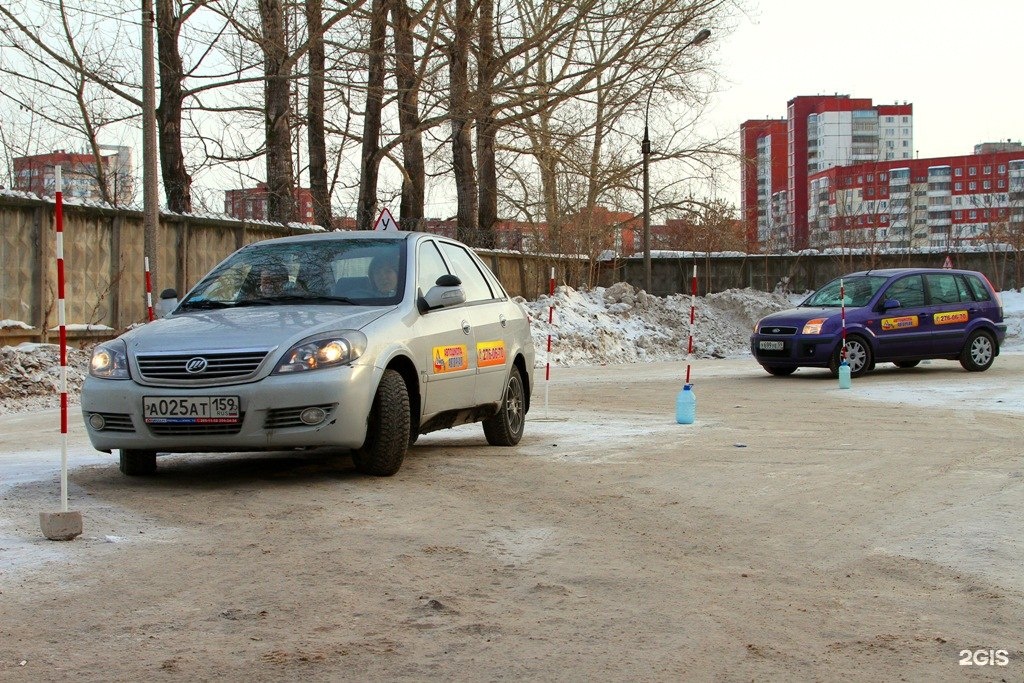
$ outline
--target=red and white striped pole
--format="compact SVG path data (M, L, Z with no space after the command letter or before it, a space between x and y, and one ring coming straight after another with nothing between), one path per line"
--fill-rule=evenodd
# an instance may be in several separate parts
M695 263L693 267L693 272L691 284L690 326L687 353L687 362L685 384L691 384L691 360L694 348L695 309L695 301L697 293L697 268Z
M63 207L61 165L55 167L55 213L58 302L58 315L60 354L60 370L59 377L61 421L61 492L62 512L68 512L67 441L68 423L67 360L67 343L65 297L65 282L63 228Z
M841 277L840 282L841 317L841 360L845 361L847 358L846 333L845 310L845 289L843 280Z
M555 270L552 266L549 284L549 319L548 317L549 331L547 337L546 364L545 373L545 416L547 416L548 410L548 400L550 376L550 361L552 349L552 339L553 319L554 304L555 282Z
M154 312L152 300L152 289L149 256L144 257L145 277L146 296L148 320L151 323L154 319Z

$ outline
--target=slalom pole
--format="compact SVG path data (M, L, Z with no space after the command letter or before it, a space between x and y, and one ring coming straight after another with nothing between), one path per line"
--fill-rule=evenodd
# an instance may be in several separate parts
M57 304L59 333L60 367L59 375L61 438L61 510L57 512L39 512L40 526L47 539L58 541L70 541L83 532L81 512L68 510L68 455L67 450L68 418L67 365L67 341L65 295L64 243L63 234L63 201L61 167L57 164L54 168L55 194L55 241L58 297Z
M67 356L66 312L65 303L65 282L63 228L63 204L61 166L55 167L55 213L58 302L58 315L60 354L60 372L59 377L61 420L61 512L68 512L67 438L68 428Z
M695 301L697 293L697 267L695 262L693 269L693 273L691 283L691 297L689 337L687 351L687 362L685 384L691 384L691 360L694 348L695 309Z
M152 287L149 256L144 257L145 277L146 296L148 320L151 323L154 319L154 312L152 300Z
M549 319L548 317L549 331L547 337L546 364L545 373L545 417L548 417L548 403L550 376L550 361L552 349L552 335L554 303L555 283L555 270L552 266L549 284Z
M841 361L847 361L846 333L845 304L845 290L843 278L840 278L841 319Z

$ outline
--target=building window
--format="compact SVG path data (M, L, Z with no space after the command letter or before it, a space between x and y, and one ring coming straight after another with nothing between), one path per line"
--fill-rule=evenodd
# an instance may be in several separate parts
M1001 174L1005 174L1006 170L1006 165L1001 163L998 167L998 173Z
M963 175L963 169L958 167L954 171L955 176L959 177Z
M983 173L987 175L992 173L991 172L991 167L990 165L986 165L983 169Z
M955 211L954 214L954 218L958 221L962 219L962 211Z
M870 197L874 197L875 191L873 187L869 187L867 191L867 195Z
M983 183L983 189L987 190L991 189L991 181L989 180L984 180Z
M977 188L977 184L975 181L971 181L970 183L969 181L968 187L969 191L975 191Z
M1000 189L1004 189L1005 187L1005 180L1003 179L999 179L998 182L998 188Z
M874 181L874 177L873 174L868 174L867 177L867 181L870 183Z
M885 173L881 173L879 176L879 180L882 182L885 182L887 178Z
M977 171L976 167L971 166L973 167L969 167L968 171L970 176L974 176L977 175Z
M969 212L969 219L976 219L977 217L977 212L976 210L972 210L970 211Z
M962 191L962 182L955 182L954 187L955 191Z

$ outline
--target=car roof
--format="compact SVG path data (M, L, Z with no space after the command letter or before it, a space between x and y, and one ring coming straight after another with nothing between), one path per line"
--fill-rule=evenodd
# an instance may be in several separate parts
M959 269L939 268L887 268L885 269L873 269L854 272L846 274L842 277L863 276L870 275L886 277L891 277L910 274L949 273L977 273L975 271Z
M442 237L444 236L429 233L408 231L347 230L347 231L336 230L332 231L313 232L283 237L266 239L250 244L291 243L313 241L364 240L370 241L379 240L410 239L419 236L428 235L434 237Z

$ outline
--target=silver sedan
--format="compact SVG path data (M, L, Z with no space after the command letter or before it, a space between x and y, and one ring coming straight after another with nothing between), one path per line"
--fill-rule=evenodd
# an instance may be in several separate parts
M310 448L350 449L358 471L384 477L398 471L410 445L423 433L481 421L488 444L514 447L522 438L533 382L534 352L527 314L472 251L459 242L427 233L382 232L333 232L269 240L248 245L228 257L191 289L168 315L96 347L80 401L92 446L101 451L119 450L120 470L127 475L153 474L158 452L197 452Z

